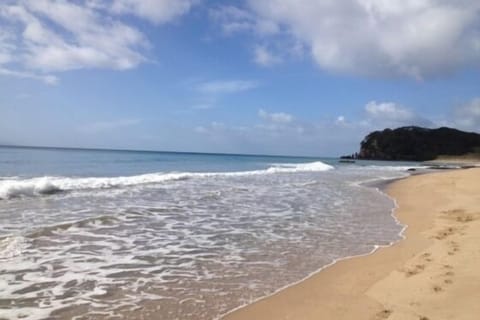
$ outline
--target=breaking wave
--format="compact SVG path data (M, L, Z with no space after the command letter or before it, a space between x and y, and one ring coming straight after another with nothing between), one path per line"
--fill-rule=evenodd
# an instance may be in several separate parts
M131 176L109 177L95 177L81 178L48 176L25 179L20 179L16 177L0 179L0 199L9 199L24 196L30 196L49 195L61 192L69 191L93 189L103 189L125 187L143 184L149 184L162 183L170 181L176 181L194 178L223 177L231 177L255 175L283 173L314 172L319 172L334 169L334 167L319 161L315 162L295 164L291 163L277 164L273 164L270 168L263 170L259 170L235 172L189 172L153 173Z

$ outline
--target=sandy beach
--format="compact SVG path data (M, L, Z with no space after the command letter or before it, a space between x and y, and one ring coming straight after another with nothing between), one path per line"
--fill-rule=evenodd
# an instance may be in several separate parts
M229 320L274 319L327 319L331 320L350 319L400 319L405 320L478 319L480 312L480 201L480 169L475 168L412 176L395 182L387 187L387 193L396 199L399 206L395 214L400 221L408 226L404 234L407 238L390 247L377 250L374 254L343 260L303 281L272 296L229 314L224 318Z

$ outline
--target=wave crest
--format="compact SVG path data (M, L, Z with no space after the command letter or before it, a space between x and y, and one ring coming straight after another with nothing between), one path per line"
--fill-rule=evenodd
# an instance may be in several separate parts
M318 162L294 164L273 164L270 168L263 170L259 170L236 172L208 172L202 173L198 172L162 173L152 173L133 176L76 178L68 177L39 177L22 180L15 178L0 180L0 199L9 199L24 196L31 196L48 195L66 191L84 190L93 189L103 189L132 186L136 185L147 184L164 183L170 181L176 181L194 178L223 177L231 177L255 175L285 173L314 172L319 172L334 169L330 165L317 161Z
M269 173L285 173L308 172L312 172L327 171L335 168L334 167L322 162L319 161L315 162L308 163L292 164L288 163L278 164L274 164L274 166L266 170Z

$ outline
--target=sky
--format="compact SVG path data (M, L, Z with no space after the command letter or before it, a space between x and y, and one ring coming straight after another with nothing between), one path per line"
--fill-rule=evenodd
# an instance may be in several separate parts
M203 0L1 0L0 5L0 144L178 151L322 156L336 156L357 151L364 136L371 131L410 125L431 127L448 126L470 131L480 131L480 2L476 0L265 0L221 1Z

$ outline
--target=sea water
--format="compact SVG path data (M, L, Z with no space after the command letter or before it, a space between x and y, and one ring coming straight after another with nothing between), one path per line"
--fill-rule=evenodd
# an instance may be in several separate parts
M336 159L209 154L0 147L0 319L215 319L235 308L249 303L298 281L341 258L368 253L376 248L399 240L402 228L391 214L395 202L374 188L365 186L363 182L396 178L406 175L406 169L417 164L411 163L358 162L354 164L339 164Z

